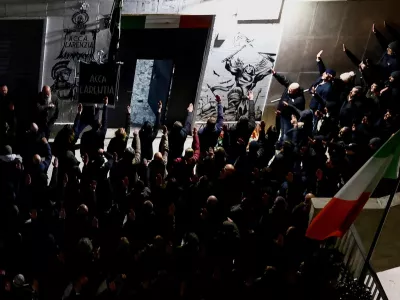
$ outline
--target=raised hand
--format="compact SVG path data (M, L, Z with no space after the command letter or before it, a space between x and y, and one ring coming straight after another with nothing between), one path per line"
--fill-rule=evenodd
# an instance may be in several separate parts
M158 103L158 112L161 113L163 105L161 99Z
M322 55L323 51L324 50L320 50L317 55L316 57L318 58L316 59L320 59Z
M188 112L191 113L192 113L194 108L192 103L190 103L187 109Z
M127 110L127 114L131 114L131 107L129 104L126 109Z
M261 121L260 125L261 129L261 130L265 130L266 125L264 121Z
M276 73L276 71L272 68L271 67L271 72L274 76Z
M343 52L346 52L347 49L344 43L342 46Z
M54 168L58 168L59 162L57 157L55 157L53 163Z
M78 105L78 114L81 114L83 110L83 106L80 102Z
M375 35L376 33L376 28L374 23L373 23L372 27L372 31Z
M196 127L193 129L193 136L196 136L198 131Z
M166 125L163 125L162 127L162 131L163 135L164 135L168 133L168 130Z
M48 143L47 139L44 137L43 136L42 141L45 145L46 144Z

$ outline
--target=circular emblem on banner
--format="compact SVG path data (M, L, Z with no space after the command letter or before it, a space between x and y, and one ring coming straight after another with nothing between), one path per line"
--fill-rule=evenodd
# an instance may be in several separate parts
M89 20L89 16L87 12L85 11L78 11L74 13L72 17L72 21L78 29L79 28L84 28L86 24Z

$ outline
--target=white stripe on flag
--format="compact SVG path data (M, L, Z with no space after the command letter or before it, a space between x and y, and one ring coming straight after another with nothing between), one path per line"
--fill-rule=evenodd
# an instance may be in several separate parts
M166 28L179 28L180 22L180 15L147 15L146 17L145 24L145 28L147 29Z
M377 158L373 157L359 169L356 173L338 192L334 197L343 200L354 201L358 199L362 192L373 192L373 190L382 178L384 175L387 168L391 162L393 155L391 155L385 158Z

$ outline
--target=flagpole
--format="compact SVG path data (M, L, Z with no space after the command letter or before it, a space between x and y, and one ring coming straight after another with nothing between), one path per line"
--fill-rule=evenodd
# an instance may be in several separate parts
M395 195L400 185L400 175L397 177L396 182L395 188L391 193L385 208L381 219L373 240L370 247L364 263L364 267L363 268L359 279L362 280L364 279L373 254L376 247L384 226L393 201ZM399 175L400 171L399 169Z

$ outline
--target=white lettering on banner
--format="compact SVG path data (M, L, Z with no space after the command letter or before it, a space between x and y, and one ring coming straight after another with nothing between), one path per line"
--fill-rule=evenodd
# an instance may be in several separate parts
M89 82L94 83L106 83L107 81L106 77L102 75L91 75Z
M80 94L84 94L101 95L114 95L114 87L110 86L83 86L85 87L80 87Z

